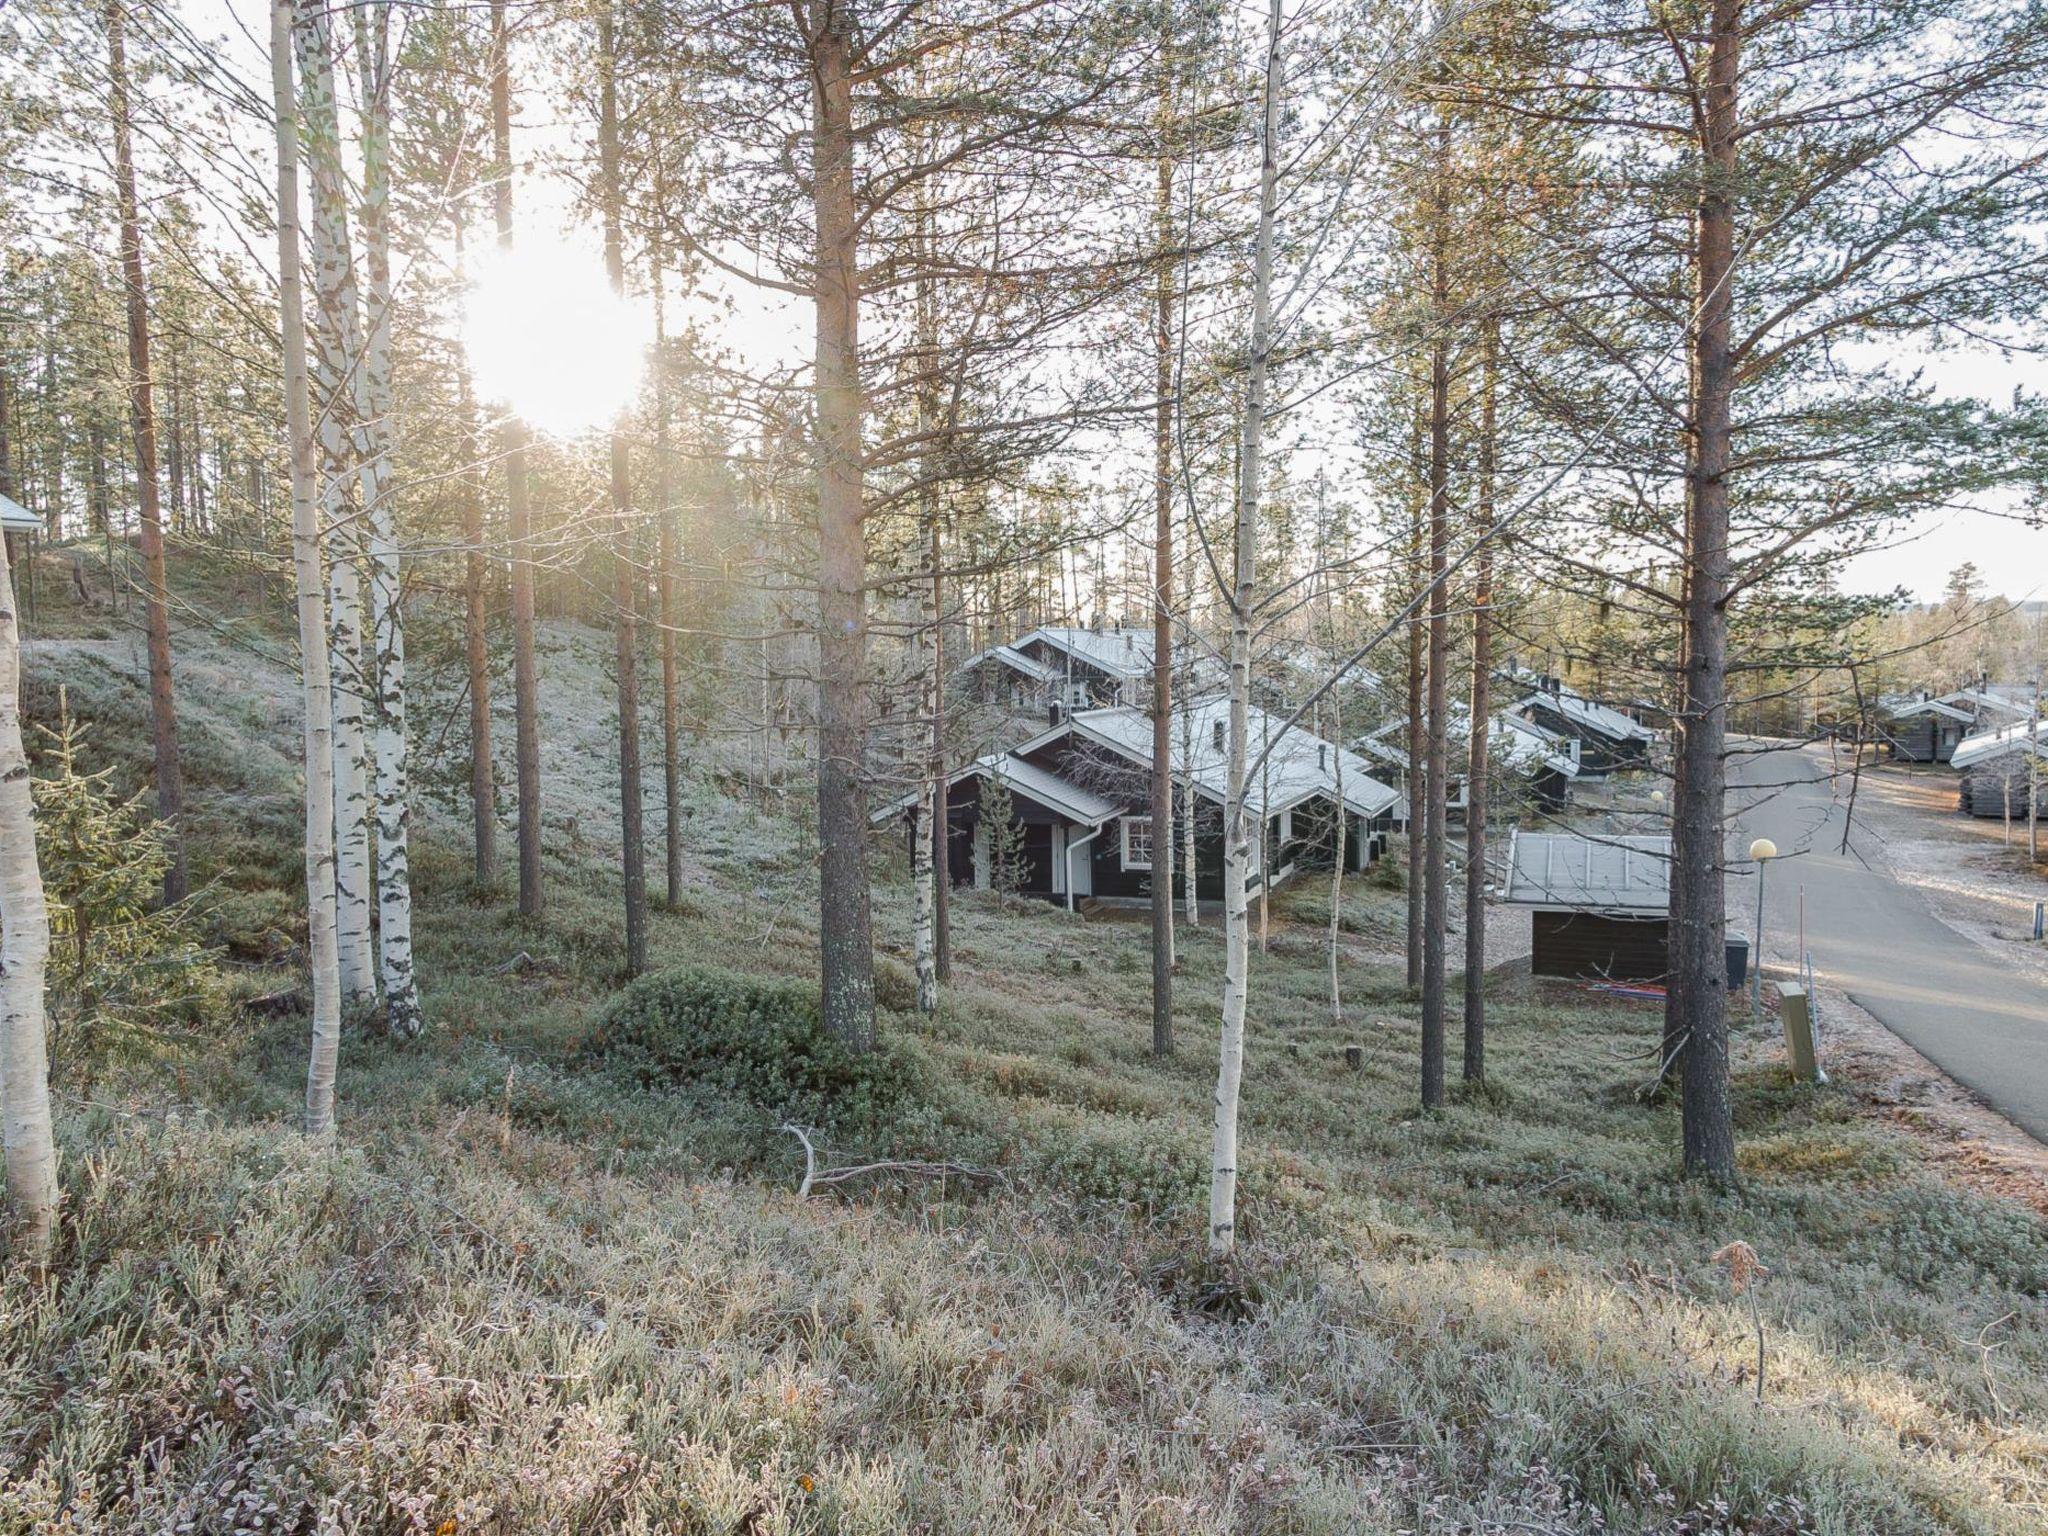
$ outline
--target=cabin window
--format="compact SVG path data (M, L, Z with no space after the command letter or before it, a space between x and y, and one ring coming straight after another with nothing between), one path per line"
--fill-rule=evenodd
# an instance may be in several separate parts
M1126 870L1151 870L1153 862L1153 824L1151 816L1124 817L1121 822L1121 867Z

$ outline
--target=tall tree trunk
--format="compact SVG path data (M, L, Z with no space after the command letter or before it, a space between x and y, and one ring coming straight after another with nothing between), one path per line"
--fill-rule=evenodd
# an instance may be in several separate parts
M913 238L918 270L915 292L916 340L913 369L916 430L925 447L918 456L916 495L919 519L919 555L925 568L914 581L921 609L917 641L924 743L921 790L912 814L914 910L913 954L919 1012L934 1014L938 1007L937 896L943 874L946 828L942 789L945 774L942 732L944 682L941 640L941 504L938 492L943 456L930 447L941 417L936 368L938 357L938 295L932 270L931 215L926 187L919 187L915 200ZM919 152L929 156L929 141L920 134Z
M1329 695L1331 702L1335 800L1335 830L1328 933L1328 978L1332 1024L1341 1027L1344 1022L1340 970L1340 946L1342 902L1349 841L1347 815L1344 805L1344 756L1341 693L1333 688Z
M1212 1258L1225 1258L1234 1251L1238 1148L1238 1108L1243 1066L1249 954L1246 889L1251 840L1247 809L1252 610L1255 596L1261 454L1272 327L1271 300L1278 184L1277 147L1281 78L1282 0L1270 0L1260 138L1260 197L1253 278L1252 327L1236 500L1230 622L1224 890L1225 968L1212 1147L1208 1250Z
M946 749L946 680L947 652L944 644L946 611L943 575L943 519L934 515L929 528L933 641L932 667L937 683L931 695L930 737L932 760L928 771L931 782L931 813L934 839L933 908L934 976L940 985L951 979L950 946L950 824L948 768Z
M1183 818L1181 856L1184 916L1189 928L1200 926L1197 848L1197 812L1199 803L1194 776L1195 750L1193 713L1185 708L1181 713L1180 800ZM1183 542L1183 568L1180 589L1191 609L1187 617L1190 634L1182 652L1180 691L1183 699L1192 699L1195 650L1193 599L1195 591L1195 555L1199 537L1193 526Z
M1700 121L1701 179L1696 232L1696 311L1691 339L1694 421L1690 436L1681 706L1677 719L1673 841L1672 955L1666 1034L1680 1054L1684 1168L1691 1174L1731 1183L1736 1173L1728 1072L1724 874L1727 600L1730 579L1728 477L1731 455L1733 370L1731 343L1738 68L1742 13L1741 0L1713 0L1708 20L1708 50Z
M656 601L659 612L664 801L664 856L666 905L673 912L682 902L683 869L679 641L681 619L680 562L680 514L673 494L665 312L665 281L658 246L650 254L650 285L653 293L655 328L653 371L655 423L655 486L658 536ZM655 196L659 202L665 193L657 177Z
M312 1020L304 1122L309 1135L324 1136L332 1131L341 1010L334 874L332 708L322 576L314 436L309 395L299 223L299 128L293 77L294 0L272 0L270 33L277 162L276 216L283 374L291 485L292 539L302 676L305 807L304 860L307 890Z
M825 1027L846 1046L863 1053L874 1046L873 952L865 843L866 646L862 391L858 342L859 273L855 197L851 49L858 31L851 0L810 0L810 44L814 91L813 196L816 225L816 433L819 584L818 821L820 847L822 1002Z
M1421 986L1423 972L1424 876L1423 867L1426 779L1424 757L1426 727L1423 696L1423 620L1418 613L1407 626L1406 684L1407 714L1406 726L1407 870L1406 909L1406 983L1411 992ZM1406 595L1411 601L1420 591L1427 498L1419 495L1414 498ZM1419 471L1422 456L1419 437L1415 455Z
M50 927L36 844L31 784L21 726L19 624L11 566L5 540L0 538L0 1142L4 1147L7 1189L19 1226L21 1250L39 1264L48 1257L56 1220L58 1192L46 1044L45 991Z
M508 412L501 427L501 452L506 466L508 535L511 546L510 587L514 653L515 727L515 775L518 812L519 912L531 918L542 910L541 798L535 608L527 454L529 435L524 422ZM491 0L492 52L491 102L494 151L493 203L499 250L509 252L513 245L512 167L510 131L510 68L506 0Z
M1170 56L1174 7L1162 5L1162 44L1155 210L1156 276L1154 300L1155 404L1154 434L1153 663L1151 800L1152 1050L1159 1057L1173 1052L1174 922L1172 876L1174 857L1171 729L1173 698L1173 625L1172 452L1174 357L1173 166L1166 137L1171 131L1172 90Z
M1473 612L1473 641L1467 774L1465 927L1463 1079L1475 1083L1485 1081L1486 855L1490 785L1490 731L1493 618L1493 532L1497 454L1496 396L1498 351L1498 320L1489 316L1482 335L1480 414L1477 454L1477 542Z
M414 969L409 852L409 771L406 736L405 641L393 463L395 420L391 346L391 289L388 222L390 113L389 0L364 0L355 13L357 59L363 105L362 126L363 195L361 225L365 255L366 345L356 375L356 390L370 450L363 473L368 532L373 655L377 942L387 1030L400 1038L416 1038L424 1027Z
M468 679L470 796L473 828L473 872L479 886L489 886L498 875L495 767L492 758L491 685L489 655L486 535L481 433L467 355L458 345L455 364L466 470L462 478L465 555L465 655ZM464 224L459 204L455 232L458 267L460 271L464 244Z
M299 0L297 41L306 143L312 182L312 247L317 323L313 330L312 379L317 399L323 489L322 520L327 541L331 687L334 697L335 859L339 966L345 1002L366 1003L375 998L376 978L371 929L368 738L365 724L370 690L363 639L362 512L356 492L371 450L351 384L364 360L359 305L348 230L346 177L342 163L333 64L332 11L319 0Z
M129 82L125 54L123 0L108 0L105 10L123 279L126 299L130 413L134 437L141 548L146 586L145 615L157 810L168 831L170 862L164 877L164 900L177 903L188 893L188 875L182 824L184 796L173 683L147 295L131 138Z
M1429 564L1426 763L1424 768L1423 899L1424 942L1421 1011L1421 1097L1424 1108L1439 1108L1445 1098L1445 1050L1448 754L1447 750L1448 670L1447 566L1450 454L1449 387L1449 307L1445 215L1439 201L1432 282L1434 334L1431 352L1429 475ZM1443 193L1439 168L1438 197Z
M627 976L639 976L646 968L646 895L637 664L639 586L633 529L629 453L626 435L614 421L610 435L610 494L614 513L613 590L621 784L622 858ZM598 16L601 67L599 143L606 269L615 294L623 298L625 288L613 13L608 3Z

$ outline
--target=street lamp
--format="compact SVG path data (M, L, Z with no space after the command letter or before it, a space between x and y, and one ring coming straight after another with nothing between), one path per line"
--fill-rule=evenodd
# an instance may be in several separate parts
M1752 958L1752 973L1751 980L1753 1020L1761 1018L1761 1005L1760 996L1764 917L1764 867L1767 861L1777 856L1778 850L1774 842L1767 838L1758 838L1750 845L1749 856L1757 865L1758 890L1755 953Z

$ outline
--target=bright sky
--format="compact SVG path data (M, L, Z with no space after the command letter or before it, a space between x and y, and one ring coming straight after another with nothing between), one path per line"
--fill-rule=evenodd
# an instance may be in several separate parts
M541 426L575 432L604 421L613 403L594 399L593 379L622 372L620 358L632 348L633 323L605 310L598 232L572 218L567 186L538 175L518 187L521 235L536 249L524 290L483 295L479 310L529 315L526 325L494 327L504 344L493 344L490 372L528 396ZM2048 526L2030 527L2016 516L1996 516L1995 508L2019 508L2020 499L2000 497L1979 507L1925 514L1890 547L1858 557L1846 570L1844 585L1853 590L1903 589L1921 601L1939 597L1953 568L1974 561L1991 591L2015 600L2048 598ZM733 283L730 306L713 322L727 346L747 365L770 367L796 361L808 350L809 320L787 297ZM2048 363L2038 358L2004 359L1986 352L1950 352L1928 361L1927 374L1942 392L2006 400L2016 385L2048 391ZM253 87L267 98L267 7L256 0L184 0L195 30L227 39L227 52ZM552 286L561 302L535 312L525 301ZM564 357L589 358L604 353L603 373L562 363ZM533 115L514 132L533 141L559 131L533 125ZM1296 464L1294 478L1314 475L1314 464ZM515 145L522 158L540 145ZM588 284L579 280L587 258Z

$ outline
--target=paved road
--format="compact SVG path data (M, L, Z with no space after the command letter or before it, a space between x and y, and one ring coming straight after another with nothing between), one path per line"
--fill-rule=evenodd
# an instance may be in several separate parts
M1891 876L1880 842L1857 827L1846 855L1840 853L1848 781L1830 783L1825 748L1778 750L1731 760L1731 848L1742 854L1756 835L1772 838L1782 857L1767 869L1765 961L1789 966L1796 948L1799 888L1804 886L1806 939L1817 977L1838 987L1910 1044L2039 1140L2048 1141L2048 991L1938 920L1914 891ZM1746 876L1730 875L1730 932L1749 933L1755 925L1755 883Z

